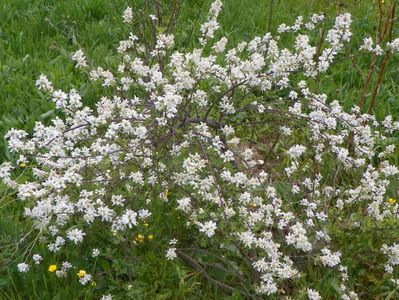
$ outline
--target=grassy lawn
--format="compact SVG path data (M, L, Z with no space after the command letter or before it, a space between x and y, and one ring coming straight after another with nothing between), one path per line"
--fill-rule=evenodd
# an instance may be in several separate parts
M0 5L0 133L1 138L10 128L21 128L30 131L38 120L46 124L55 115L54 104L44 99L35 87L35 80L43 73L61 90L76 87L84 97L84 103L90 105L98 101L90 90L86 79L74 69L70 54L81 47L94 64L114 66L114 61L107 59L115 53L119 41L129 33L121 21L121 13L130 1L118 0L1 0ZM336 1L330 0L274 0L271 11L270 0L224 0L225 6L221 15L222 32L229 38L229 45L263 34L270 29L274 33L280 23L293 24L297 15L309 16L314 13L324 12L332 17L342 12L350 12L353 16L354 45L358 47L365 36L374 34L376 14L375 1L363 0ZM26 232L30 225L22 217L22 205L0 185L0 299L93 299L94 287L84 295L75 291L81 285L52 282L46 277L47 270L24 279L16 272L16 261L21 252L16 244ZM324 90L331 99L338 99L346 108L356 103L370 61L368 57L360 57L358 68L347 59L335 65L320 84L320 90ZM173 295L179 299L208 299L221 297L219 292L193 276L183 267L173 270L153 262L151 273L163 268L164 273L155 279L141 270L143 279L154 280L155 291L176 286L182 289L182 293ZM184 0L177 24L176 33L177 48L192 49L197 44L199 27L205 16L211 0ZM399 77L398 57L390 60L374 113L378 117L390 114L399 116L399 103L398 99ZM14 158L6 148L4 139L0 138L0 163ZM114 288L128 291L132 287L122 286L115 279ZM174 272L179 275L169 280L165 275ZM134 289L139 290L147 282L138 282ZM393 36L399 36L398 25ZM163 299L168 299L173 294L165 294ZM347 49L347 56L351 56L351 49ZM142 299L132 294L131 299ZM146 259L151 260L152 251Z

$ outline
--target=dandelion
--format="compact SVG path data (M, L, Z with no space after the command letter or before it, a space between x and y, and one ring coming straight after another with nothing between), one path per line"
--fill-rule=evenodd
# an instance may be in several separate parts
M86 271L84 270L79 270L79 272L77 274L78 277L81 278L85 276L86 275Z
M57 265L53 264L48 267L48 271L52 273L56 271L57 269Z
M397 201L397 200L393 198L390 198L387 200L390 205L394 205Z
M170 193L168 189L166 189L163 193L163 198L167 198L168 197Z
M154 237L151 233L150 235L147 236L149 237L147 237L149 241L152 241Z
M135 238L136 242L141 243L143 243L145 238L145 236L141 234L138 234Z

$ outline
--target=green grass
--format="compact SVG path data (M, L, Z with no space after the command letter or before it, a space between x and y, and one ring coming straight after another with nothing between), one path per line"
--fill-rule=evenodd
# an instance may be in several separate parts
M12 126L30 131L37 120L48 122L52 114L47 112L54 108L53 104L41 98L34 85L35 80L44 72L57 88L66 89L76 86L85 95L86 81L74 68L69 56L72 51L82 48L94 64L113 64L106 59L114 53L118 41L126 36L127 31L122 24L120 14L129 1L113 0L1 0L0 6L0 133L1 138ZM15 263L8 260L14 249L5 246L19 240L29 226L21 219L22 207L12 196L0 198L0 299L93 299L93 289L82 294L81 286L75 283L61 283L50 280L46 268L27 280L15 271ZM292 24L297 15L308 15L323 11L329 16L333 16L340 12L347 11L353 13L354 45L359 46L362 38L374 32L374 21L376 13L373 1L366 0L354 1L308 0L274 0L271 28L274 33L279 23ZM219 292L200 280L198 274L192 273L183 266L172 270L170 265L161 264L151 258L160 254L155 251L147 255L149 270L137 270L142 281L136 281L133 290L149 290L148 281L154 280L154 291L166 290L164 298L189 299L219 298ZM268 30L269 14L269 0L225 0L225 5L221 18L222 30L229 39L229 44L233 45L238 41L251 39L255 35L262 35ZM319 86L333 99L338 99L348 107L356 102L362 82L362 75L347 60L334 67L335 71L326 76ZM176 40L179 47L191 48L195 46L199 27L208 9L210 0L185 0L178 20ZM382 117L387 114L399 115L399 104L397 100L399 76L399 69L394 67L399 61L395 57L390 63L375 111L376 116ZM4 139L0 138L0 162L12 158L5 145ZM127 286L118 286L119 282L116 277L113 289L130 291ZM360 65L366 72L369 58L360 58ZM97 100L88 92L85 103L90 104ZM155 300L155 293L145 295ZM165 279L165 274L176 274L170 278ZM132 293L131 299L141 299ZM0 187L0 195L7 192ZM394 36L398 35L397 28Z

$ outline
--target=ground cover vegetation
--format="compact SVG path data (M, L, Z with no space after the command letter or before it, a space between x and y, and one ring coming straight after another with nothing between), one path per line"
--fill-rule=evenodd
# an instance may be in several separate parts
M1 299L368 299L395 299L399 297L398 182L398 77L399 33L396 24L396 1L305 1L299 5L294 1L67 1L5 1L0 4L0 131L5 137L0 146L0 295Z

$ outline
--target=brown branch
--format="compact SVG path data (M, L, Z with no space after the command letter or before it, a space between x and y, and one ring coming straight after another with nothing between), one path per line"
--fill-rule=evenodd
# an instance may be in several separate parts
M219 287L225 291L230 293L235 292L237 292L243 295L253 299L258 299L256 296L250 293L244 292L246 291L239 290L224 283L210 276L206 271L196 260L179 250L176 250L178 257L190 265L196 270L206 279L212 283L216 286Z
M382 81L385 71L386 64L391 54L391 50L389 49L386 53L383 61L382 61L380 69L378 75L377 82L375 86L372 94L371 101L369 105L367 113L371 114L373 108L376 102L376 100ZM394 17L396 4L396 0L392 2L392 3L387 17L386 24L383 36L385 36L386 32L389 31L389 41L392 41L392 33L394 25Z

